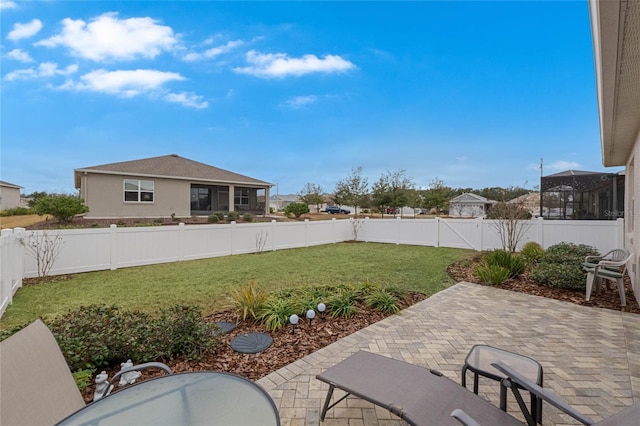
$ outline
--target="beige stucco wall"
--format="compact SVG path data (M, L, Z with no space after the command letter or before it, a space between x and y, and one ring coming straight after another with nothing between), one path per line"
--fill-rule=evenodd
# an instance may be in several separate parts
M158 217L169 217L173 213L178 217L190 217L190 194L191 182L177 180L154 178L142 178L134 176L96 174L89 173L82 176L81 196L90 210L84 217L91 218ZM123 179L141 179L154 181L154 203L138 203L124 202Z
M625 238L626 248L635 254L632 262L629 266L629 274L632 279L633 287L636 298L640 300L640 209L640 132L636 137L631 155L626 165L625 190L626 194L628 194L625 198Z
M4 210L20 206L20 189L16 188L8 187L0 184L0 210Z

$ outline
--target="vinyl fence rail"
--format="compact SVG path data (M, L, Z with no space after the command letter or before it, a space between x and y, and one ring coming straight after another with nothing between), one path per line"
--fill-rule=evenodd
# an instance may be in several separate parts
M162 226L118 228L115 224L108 228L74 229L47 232L50 238L60 238L62 246L60 253L49 275L69 274L172 262L304 247L342 242L355 239L367 242L372 242L483 250L503 248L496 226L500 223L494 220L437 218L427 219L381 219L339 220L335 219L325 221L269 222L238 224L234 222L227 224ZM595 246L602 253L624 246L623 219L615 221L554 221L540 219L522 222L526 229L520 245L535 240L545 248L564 241ZM32 233L42 233L46 231L27 231L17 228L13 230L2 230L0 244L0 317L11 302L13 295L22 284L22 278L37 277L36 259L26 253L21 240Z

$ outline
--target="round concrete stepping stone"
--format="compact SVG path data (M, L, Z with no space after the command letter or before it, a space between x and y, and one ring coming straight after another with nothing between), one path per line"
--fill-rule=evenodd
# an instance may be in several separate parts
M212 331L212 335L217 335L226 334L232 331L236 328L236 323L230 322L215 322L215 325L220 329L216 329Z
M273 341L272 337L270 335L263 333L248 333L248 334L237 336L231 340L231 348L237 352L251 354L258 353L270 347Z

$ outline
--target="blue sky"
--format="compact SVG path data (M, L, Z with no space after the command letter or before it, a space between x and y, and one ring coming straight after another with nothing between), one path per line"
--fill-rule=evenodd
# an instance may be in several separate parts
M276 184L280 194L299 192L308 181L329 192L358 165L371 184L388 171L404 170L418 187L426 187L437 177L451 187L524 186L531 189L539 183L539 162L544 158L544 175L570 169L601 171L602 167L590 23L587 0L562 2L361 2L13 1L0 0L1 28L1 179L24 187L24 191L73 192L73 169L172 153Z

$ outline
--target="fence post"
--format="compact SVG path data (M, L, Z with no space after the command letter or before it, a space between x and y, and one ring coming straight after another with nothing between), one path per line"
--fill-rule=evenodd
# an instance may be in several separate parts
M272 251L276 251L276 220L274 219L271 220L272 234Z
M369 242L368 233L368 231L367 231L370 224L369 219L370 219L367 215L364 220L364 224L363 229L364 227L364 240L365 242Z
M544 248L542 249L546 249L544 242L544 218L542 217L538 217L537 222L537 242Z
M401 217L396 217L397 225L397 238L396 245L400 245L401 241Z
M181 261L185 260L184 259L185 245L185 225L182 221L178 225L178 233L179 243L178 241L179 247L178 260Z
M117 235L117 225L111 223L110 228L110 236L109 240L110 250L110 269L113 270L117 269L117 257L118 251L117 242L118 242Z
M477 219L476 217L477 237L477 241L478 243L475 248L476 251L482 251L483 249L483 219L482 217L478 217Z
M308 237L308 233L309 219L305 219L304 221L305 227L305 247L307 247L309 246Z
M332 243L336 243L335 232L336 219L334 218L331 219L332 223Z
M440 219L437 215L435 218L436 230L436 236L435 247L440 247Z
M22 287L22 282L25 274L24 267L24 261L26 252L25 249L24 244L22 244L22 240L25 236L26 230L25 228L14 228L15 246L14 245L15 250L12 251L14 257L12 261L14 266L13 265L12 288L16 289Z
M236 221L232 221L230 224L230 254L233 255L234 253L234 246L233 244L236 225Z

